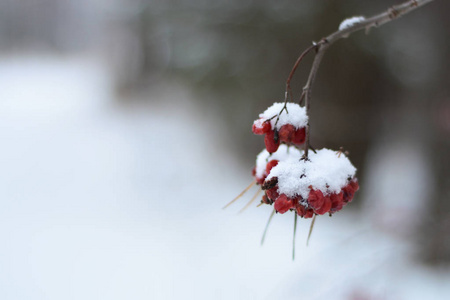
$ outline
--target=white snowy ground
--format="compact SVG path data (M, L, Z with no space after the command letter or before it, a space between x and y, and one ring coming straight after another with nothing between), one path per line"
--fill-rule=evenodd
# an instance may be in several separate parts
M259 245L262 232L271 210L269 207L251 208L241 215L235 214L253 194L253 189L239 202L224 212L221 208L251 181L250 170L244 170L221 146L219 125L212 123L213 116L191 101L188 91L172 85L156 88L147 105L122 106L113 100L112 85L101 66L86 59L39 57L3 57L0 62L0 299L330 299L450 299L450 273L425 268L410 261L411 247L374 229L364 216L343 212L331 217L319 217L309 247L304 247L309 221L300 221L295 262L291 261L292 215L275 216L264 246Z

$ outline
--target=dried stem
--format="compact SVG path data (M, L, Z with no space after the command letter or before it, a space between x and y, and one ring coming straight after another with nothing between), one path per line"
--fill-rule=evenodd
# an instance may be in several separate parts
M268 228L275 213L275 209L273 209L266 225L261 241L261 245L265 244L264 243L265 238L267 233Z
M227 204L221 209L224 209L226 208L233 203L248 191L252 186L256 184L256 180L255 180L251 182L249 186L244 189L239 195Z
M381 26L430 2L434 0L411 0L399 5L391 7L387 11L354 24L344 29L335 32L322 39L321 41L317 43L316 51L317 51L312 65L308 79L303 91L301 99L305 97L305 106L307 115L309 115L310 102L312 94L312 88L321 62L324 54L328 47L341 38L348 37L350 34L363 29L367 30L373 27L377 27ZM305 151L304 157L307 159L309 146L309 124L306 125L306 134L304 151Z
M309 242L314 226L316 218L316 216L318 215L314 214L310 227L307 239L306 245L308 246Z
M288 113L287 106L286 107L288 100L289 97L292 102L293 98L292 93L292 89L290 85L290 83L294 75L294 74L300 63L303 59L309 52L317 47L317 44L313 43L313 45L312 45L302 52L295 63L290 73L286 82L285 98L283 107L279 113L278 113L276 122L275 123L275 128L279 120L279 117L285 109L287 114Z
M240 213L241 213L247 209L254 201L260 193L262 190L260 189L259 188L251 199L239 212Z
M288 96L289 93L291 96L291 102L292 100L292 90L290 84L291 81L294 75L294 74L300 63L303 59L309 52L317 47L317 44L313 43L313 44L301 53L294 65L290 73L286 82L285 100L285 104L286 104Z
M293 240L293 246L292 255L292 259L295 260L295 241L297 225L297 214L298 213L294 212L294 223Z

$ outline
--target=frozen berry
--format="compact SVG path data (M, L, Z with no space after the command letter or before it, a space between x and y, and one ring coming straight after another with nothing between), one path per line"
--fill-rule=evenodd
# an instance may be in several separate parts
M274 131L269 131L265 136L265 140L264 138L266 149L269 153L273 153L276 152L280 144L280 141L275 141L275 136Z
M336 212L342 209L344 205L343 196L343 192L338 193L340 194L331 194L330 197L332 205L330 211L332 212Z
M265 134L271 130L271 126L270 122L266 121L265 121L262 119L257 119L259 120L255 120L252 126L252 132L258 135L262 135Z
M278 160L272 160L268 162L266 166L266 173L269 174L272 168L276 166L278 164Z
M268 198L274 201L275 200L279 197L278 188L276 185L275 187L274 187L270 189L266 190L266 194Z
M359 185L357 179L354 179L350 181L350 184L354 191L355 192L359 190Z
M293 208L294 204L293 199L289 198L284 194L283 194L279 196L275 202L274 205L275 210L280 213L283 214L292 208Z
M306 210L305 206L301 205L303 204L297 203L295 207L297 214L301 217L302 217L306 214Z
M304 128L297 129L294 133L292 140L293 143L299 145L299 144L303 144L305 141L305 128L303 127Z
M309 208L307 208L299 202L297 202L295 206L296 213L301 217L306 218L311 218L314 214L314 213L313 209Z
M330 211L330 210L332 206L332 202L329 196L327 196L323 198L324 200L323 204L320 208L316 209L315 208L315 213L322 215Z
M319 190L311 190L309 194L308 201L309 206L314 209L317 209L321 207L324 203L324 198L323 193Z
M279 131L279 138L281 142L290 143L293 137L295 131L295 127L293 125L289 124L282 125Z
M311 218L313 217L314 213L313 209L310 208L306 210L306 212L303 217L304 218L306 219Z
M355 190L354 191L353 187L349 184L342 189L344 202L347 203L347 202L351 202L353 198Z

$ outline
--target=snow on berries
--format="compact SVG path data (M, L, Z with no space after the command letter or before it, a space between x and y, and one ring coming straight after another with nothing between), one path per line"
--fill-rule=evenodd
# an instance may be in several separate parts
M295 103L275 103L259 115L259 119L255 120L252 127L253 134L261 135L265 135L264 141L265 141L266 150L270 153L276 152L281 143L299 145L303 144L305 141L305 128L308 122L308 119L305 108Z
M263 203L273 204L276 211L282 214L293 209L300 217L309 218L315 214L322 215L327 213L332 214L342 209L348 202L352 201L354 194L359 188L358 182L355 177L356 169L342 152L325 149L319 150L315 153L310 153L307 160L303 156L305 152L282 144L277 151L271 154L265 149L258 155L254 172L255 179L265 192Z
M258 184L262 185L265 179L270 172L272 168L276 166L279 161L292 161L299 160L302 156L302 152L296 148L284 145L280 145L277 151L271 154L265 149L258 154L256 161L256 165L254 169L253 174Z

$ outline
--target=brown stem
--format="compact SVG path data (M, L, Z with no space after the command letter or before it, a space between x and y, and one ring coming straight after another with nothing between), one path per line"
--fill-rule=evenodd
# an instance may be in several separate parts
M302 52L295 63L290 73L286 82L285 98L283 107L279 113L278 114L277 119L275 123L275 128L283 111L286 110L286 113L288 113L287 106L286 107L287 103L289 97L292 102L293 98L292 93L292 89L290 85L290 83L294 75L294 74L300 63L307 54L318 46L316 43L312 43L314 44L312 45Z
M288 92L291 96L291 102L292 100L292 89L290 85L290 83L294 75L294 74L300 63L303 59L309 52L317 47L317 44L313 43L313 44L301 53L294 65L290 73L286 82L285 100L285 104L287 102L288 94Z
M321 62L325 52L331 44L342 38L347 37L352 33L364 29L368 30L373 27L377 27L381 26L430 2L434 0L411 0L401 4L390 8L385 12L366 19L360 22L354 24L344 29L335 32L322 39L318 44L317 42L316 54L311 69L306 85L303 89L304 93L306 113L309 115L310 102L312 93L312 88ZM309 141L310 132L309 124L307 124L304 151L304 157L306 161L308 157Z

